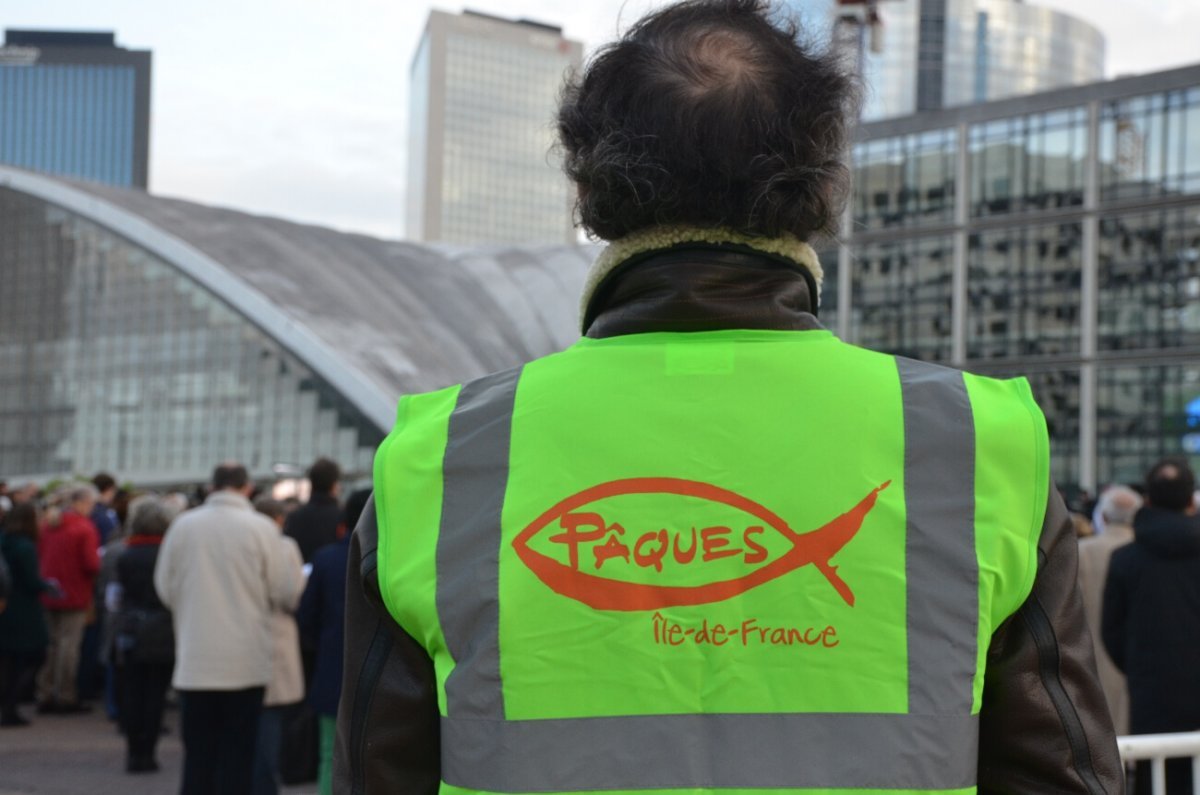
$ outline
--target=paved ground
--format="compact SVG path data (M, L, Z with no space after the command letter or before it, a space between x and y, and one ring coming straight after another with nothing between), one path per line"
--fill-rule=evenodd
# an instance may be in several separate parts
M36 716L27 706L23 712L34 720L33 726L18 729L0 728L0 795L158 795L178 792L182 752L177 730L178 712L169 709L165 719L170 731L159 744L158 759L162 769L156 773L131 775L124 772L125 746L114 725L99 712L78 716ZM314 795L317 789L314 784L283 789L287 795Z

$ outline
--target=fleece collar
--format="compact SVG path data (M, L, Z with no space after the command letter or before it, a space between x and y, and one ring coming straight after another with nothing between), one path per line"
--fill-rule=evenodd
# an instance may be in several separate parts
M652 251L668 250L680 246L700 244L741 246L786 259L810 274L817 290L814 300L819 304L820 291L823 280L823 270L812 247L794 236L786 234L776 238L753 237L722 228L709 229L681 226L653 228L639 231L611 242L599 255L587 272L579 309L580 326L585 322L589 305L596 291L609 275L623 263L634 257Z

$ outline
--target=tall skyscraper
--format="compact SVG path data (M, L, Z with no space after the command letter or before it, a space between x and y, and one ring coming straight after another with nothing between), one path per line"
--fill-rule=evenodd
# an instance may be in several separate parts
M0 51L0 162L56 175L128 187L147 188L148 174L151 52L117 47L114 33L9 30Z
M574 241L569 184L552 157L555 106L566 72L582 63L582 43L563 38L562 29L526 20L512 21L469 11L457 15L432 11L411 67L407 232L409 239L469 244L492 243L557 243Z
M878 52L871 49L868 35L863 35L861 67L867 88L863 110L864 120L906 115L919 111L971 104L1097 81L1104 78L1105 39L1098 29L1081 19L1017 0L878 0L878 10L882 20ZM799 17L808 36L825 39L834 20L845 14L861 14L862 3L841 3L834 0L785 0L785 5ZM854 39L854 30L840 40Z

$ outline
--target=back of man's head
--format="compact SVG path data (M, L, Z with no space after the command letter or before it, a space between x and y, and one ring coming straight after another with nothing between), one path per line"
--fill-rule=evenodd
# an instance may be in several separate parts
M787 232L803 240L835 231L849 181L844 153L858 92L835 56L798 44L796 27L772 20L765 0L689 0L660 9L637 22L621 39L601 49L565 89L557 121L566 172L579 188L577 208L583 226L608 241L654 226L722 227L751 236L776 237Z
M1186 460L1178 457L1168 457L1155 464L1148 473L1146 479L1146 502L1153 507L1182 513L1192 507L1195 488L1195 475Z
M330 494L338 483L340 479L340 467L335 461L324 457L316 459L307 473L314 494Z
M106 497L111 497L116 490L117 483L115 479L112 475L105 472L98 472L92 479L92 483L103 500Z
M90 483L82 483L70 486L66 495L68 506L80 513L89 513L96 503L98 498L97 489Z
M255 509L260 513L265 515L277 524L281 526L287 514L287 510L283 503L267 495L263 495L254 500L253 504Z
M1143 503L1142 497L1134 490L1125 486L1111 486L1100 495L1098 502L1099 512L1106 524L1131 525L1134 516Z
M212 480L214 491L229 490L239 491L245 489L249 483L249 476L245 467L235 462L226 462L217 466L214 470Z

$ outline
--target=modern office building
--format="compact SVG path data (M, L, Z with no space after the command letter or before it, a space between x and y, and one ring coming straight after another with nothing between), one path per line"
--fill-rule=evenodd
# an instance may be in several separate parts
M595 252L571 245L450 249L373 239L82 182L71 182L0 165L0 263L5 299L0 318L0 478L40 480L106 469L140 485L203 483L220 460L239 459L259 478L302 469L318 455L332 456L354 477L369 476L374 449L392 425L398 396L453 384L566 347L578 337L575 309L586 268Z
M865 124L854 152L855 184L846 248L825 253L824 261L837 275L827 274L824 320L851 342L988 374L1028 376L1050 423L1055 479L1091 488L1107 482L1139 480L1151 463L1165 454L1200 455L1200 70L1200 66Z
M116 47L114 33L9 30L0 49L0 163L62 176L145 190L148 182L151 52Z
M1081 19L1017 0L879 0L881 51L872 53L865 32L860 42L863 53L861 65L867 90L863 118L869 120L906 115L921 111L975 103L1098 81L1104 78L1105 39L1098 29ZM861 6L829 0L785 0L785 4L799 17L809 34L819 39L841 14L859 14ZM856 28L848 32L851 42L862 31Z
M484 243L567 243L575 240L569 186L553 155L555 109L566 72L582 63L582 44L564 38L559 28L525 20L511 21L469 11L459 15L432 11L411 67L408 166L407 238L473 245Z
M204 480L213 461L236 456L267 477L276 464L302 466L318 454L335 455L352 471L367 472L374 446L391 425L396 396L466 380L565 347L578 335L573 308L594 249L569 245L464 247L383 241L0 167L0 265L8 310L0 313L0 474L13 478L113 468L142 484ZM1167 453L1200 456L1200 70L1199 66L865 124L854 149L855 184L843 243L820 252L826 275L820 319L849 342L997 376L1027 375L1049 421L1056 481L1086 486L1139 479L1148 465Z

